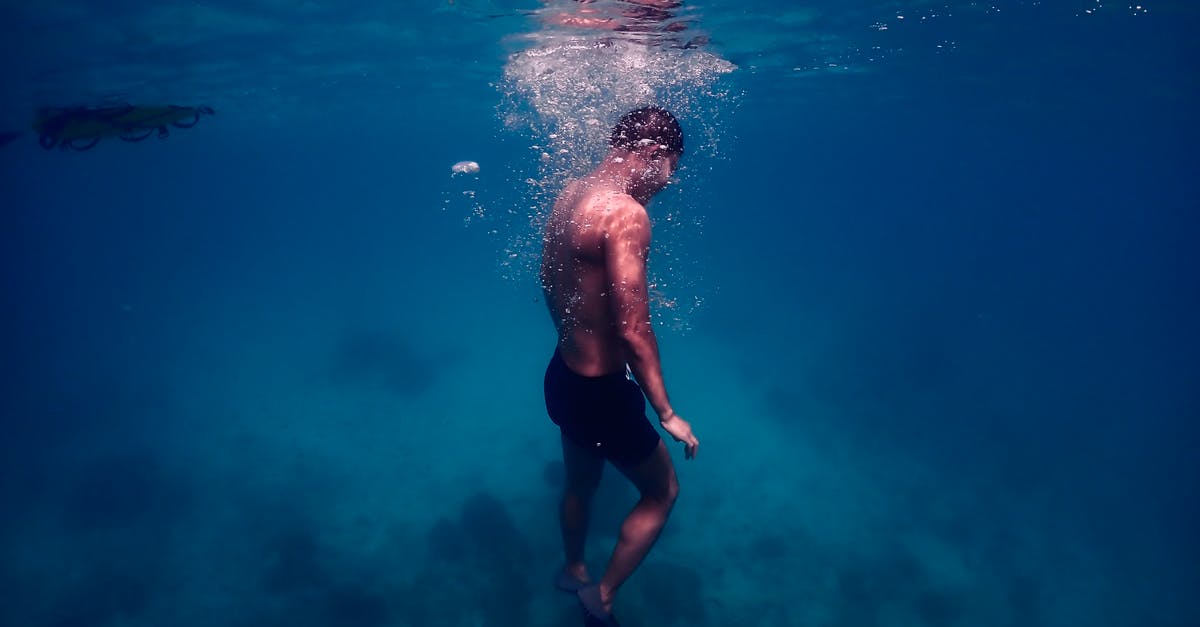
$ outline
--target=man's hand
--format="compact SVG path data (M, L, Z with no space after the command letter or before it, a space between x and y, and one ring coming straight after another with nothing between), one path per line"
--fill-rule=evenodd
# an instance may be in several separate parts
M660 423L665 430L678 442L684 444L685 448L685 459L694 459L697 453L699 442L693 433L690 424L676 414L672 412L665 419L661 419Z

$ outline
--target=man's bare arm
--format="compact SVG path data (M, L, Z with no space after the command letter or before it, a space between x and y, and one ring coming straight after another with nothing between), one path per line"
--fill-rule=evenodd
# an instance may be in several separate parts
M606 269L610 282L610 303L630 368L660 420L667 420L673 413L663 380L659 351L650 316L646 266L651 236L650 222L645 210L631 198L609 214L605 255Z
M606 267L611 283L610 290L614 319L619 326L619 333L624 343L627 361L645 395L657 414L664 429L677 441L685 444L685 458L695 458L699 443L692 431L689 423L675 413L668 398L662 373L657 341L651 324L646 266L650 242L650 223L644 208L632 199L611 213L606 230L607 241L605 255Z

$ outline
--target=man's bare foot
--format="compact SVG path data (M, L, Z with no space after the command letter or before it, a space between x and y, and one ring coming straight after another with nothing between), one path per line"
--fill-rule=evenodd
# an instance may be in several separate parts
M612 615L612 591L606 591L604 585L590 585L580 589L577 594L585 616L585 624L591 627L617 627L618 623Z
M559 572L555 582L556 587L565 592L574 593L591 583L585 564L576 564L574 565L566 565Z
M599 597L601 601L604 611L611 614L613 602L613 592L602 582L597 586L599 593Z

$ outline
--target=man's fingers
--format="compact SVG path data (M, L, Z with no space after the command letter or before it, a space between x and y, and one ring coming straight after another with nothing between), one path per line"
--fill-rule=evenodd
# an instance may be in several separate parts
M698 449L699 441L684 422L681 429L667 429L668 432L675 441L684 445L685 459L694 459Z

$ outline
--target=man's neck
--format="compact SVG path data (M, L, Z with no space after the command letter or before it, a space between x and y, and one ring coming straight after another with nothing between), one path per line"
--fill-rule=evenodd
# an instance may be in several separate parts
M631 196L644 206L649 201L649 197L640 197L635 193L634 172L638 166L640 157L632 153L615 151L609 153L601 164L586 178L593 188L600 187L608 188Z

